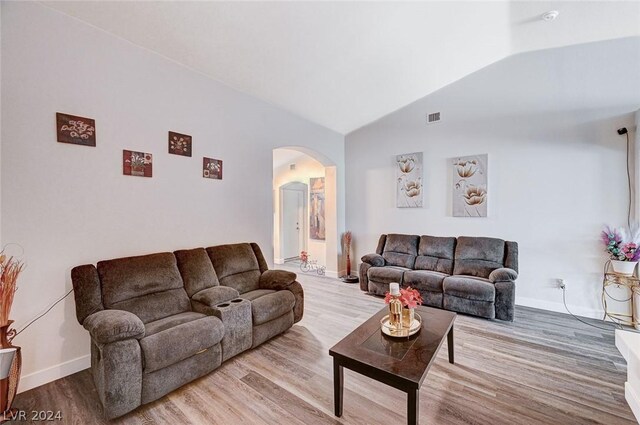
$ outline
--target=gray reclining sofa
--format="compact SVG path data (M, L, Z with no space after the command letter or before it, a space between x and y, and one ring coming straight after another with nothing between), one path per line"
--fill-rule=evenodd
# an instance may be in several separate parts
M112 419L159 398L185 384L214 370L224 361L285 331L303 317L303 290L294 273L269 269L257 243L242 243L101 261L96 265L84 265L73 268L71 274L75 295L77 320L89 331L91 339L91 371L106 419Z
M390 234L381 236L375 254L363 255L359 271L361 290L378 295L384 295L388 290L390 282L397 282L403 287L410 286L419 290L426 305L487 318L514 321L515 284L518 274L518 243L494 238L478 237L443 237Z

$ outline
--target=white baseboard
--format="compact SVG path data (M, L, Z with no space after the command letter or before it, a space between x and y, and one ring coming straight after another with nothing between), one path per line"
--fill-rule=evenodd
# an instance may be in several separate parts
M274 264L277 264L281 265L285 263L285 260L281 258L274 258Z
M569 314L568 313L563 303L542 300L523 297L516 297L516 305L529 307L563 313ZM569 305L568 306L572 313L578 316L597 319L602 319L604 313L602 310L585 308L583 307Z
M56 380L80 371L89 368L91 362L90 355L85 355L42 370L25 375L20 378L19 389L18 393L20 393Z
M635 416L639 424L640 422L640 396L637 394L629 383L630 382L625 382L625 398L628 404Z
M337 272L336 271L332 271L326 270L325 273L326 276L329 277L337 279L339 277Z

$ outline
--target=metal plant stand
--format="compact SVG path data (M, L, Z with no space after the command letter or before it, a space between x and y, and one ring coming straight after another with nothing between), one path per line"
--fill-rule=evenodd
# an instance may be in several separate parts
M636 268L633 275L626 275L613 272L610 261L605 264L602 293L602 300L604 312L603 320L609 319L615 323L631 326L638 328L640 327L640 317L635 317L634 313L636 309L634 305L634 293L640 293L640 279ZM609 311L608 299L620 302L630 302L631 314L618 313ZM619 299L611 296L606 289L612 286L619 288L623 287L628 289L628 298Z

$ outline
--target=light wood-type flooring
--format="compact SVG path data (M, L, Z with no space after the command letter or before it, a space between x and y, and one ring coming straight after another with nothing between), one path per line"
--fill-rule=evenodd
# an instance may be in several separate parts
M507 323L459 315L455 324L455 366L448 363L445 342L420 391L420 424L560 424L636 424L624 398L625 362L614 346L613 328L603 331L587 326L566 315L527 308L517 307L515 322ZM362 293L357 286L310 274L299 273L305 292L305 318L287 332L255 349L235 357L210 374L111 423L118 424L360 424L405 424L406 397L403 393L345 369L344 417L333 417L332 361L328 349L382 307L382 299ZM32 411L60 411L65 424L103 424L101 409L89 369L75 374L19 395L13 405L31 415Z

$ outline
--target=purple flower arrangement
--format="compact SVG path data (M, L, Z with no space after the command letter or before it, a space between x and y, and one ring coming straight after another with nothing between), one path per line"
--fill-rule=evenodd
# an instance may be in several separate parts
M635 242L636 238L629 238L626 231L623 229L613 229L608 226L601 232L601 239L605 246L605 250L608 254L611 260L625 261L634 262L640 260L640 251L638 248L638 243Z

